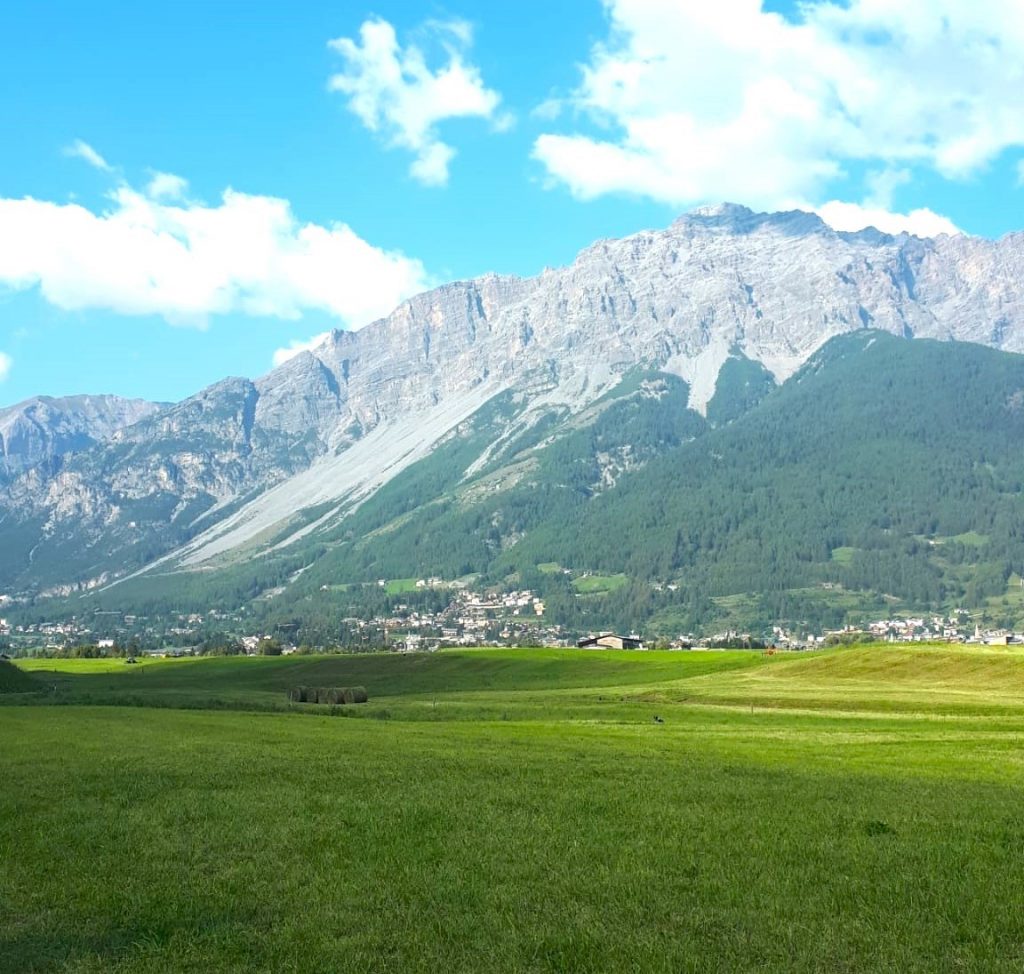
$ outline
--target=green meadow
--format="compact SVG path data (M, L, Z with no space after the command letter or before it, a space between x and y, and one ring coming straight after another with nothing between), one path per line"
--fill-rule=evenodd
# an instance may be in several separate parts
M628 586L629 578L622 573L613 575L590 574L574 579L573 584L574 589L582 595L589 595L613 592Z
M544 971L1017 972L1024 966L1024 655L1012 649L877 647L805 653L466 650L435 654L124 661L29 661L0 671L0 971ZM370 703L337 707L288 703L289 686L366 685Z

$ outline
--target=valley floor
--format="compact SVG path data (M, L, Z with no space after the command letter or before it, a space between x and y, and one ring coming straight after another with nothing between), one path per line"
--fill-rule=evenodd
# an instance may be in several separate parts
M772 659L753 653L630 653L562 651L464 651L429 655L163 661L150 663L33 661L24 667L43 689L0 696L0 969L7 971L932 971L1020 971L1024 960L1024 654L977 649L897 649L878 647ZM366 685L372 700L362 707L326 708L286 703L285 689L294 685Z

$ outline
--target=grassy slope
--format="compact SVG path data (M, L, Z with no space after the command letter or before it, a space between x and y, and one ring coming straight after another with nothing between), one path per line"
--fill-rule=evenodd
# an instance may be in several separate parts
M1024 715L1024 654L1018 648L952 648L936 647L902 648L882 646L825 652L802 658L782 658L774 665L752 672L696 681L685 688L705 701L831 710L966 714L971 713L1003 713Z
M153 663L139 674L82 663L65 679L202 685L229 678L255 702L299 674L368 675L397 716L427 716L423 698L443 682L449 706L493 698L492 709L518 704L534 720L338 720L301 713L252 714L74 706L0 708L0 862L0 956L5 970L117 970L790 971L1017 971L1024 960L1024 894L1017 879L1024 867L1024 657L1008 652L874 648L782 659L740 654L507 653L480 651L433 656ZM858 711L862 701L889 701L892 715ZM1005 713L979 717L973 708L991 698ZM936 718L936 698L951 710Z
M719 670L760 665L765 659L757 654L739 652L700 654L661 652L639 653L626 651L504 650L477 649L424 654L385 654L267 658L213 658L182 660L155 660L129 665L119 660L30 660L20 664L56 687L59 702L155 703L203 707L220 702L259 706L276 705L289 710L284 698L288 688L298 685L322 686L359 685L367 687L373 704L390 707L415 706L427 698L454 703L467 700L509 702L532 690L524 706L560 691L613 687L631 687L692 677Z
M7 660L0 660L0 694L29 692L41 689L40 684L25 672Z

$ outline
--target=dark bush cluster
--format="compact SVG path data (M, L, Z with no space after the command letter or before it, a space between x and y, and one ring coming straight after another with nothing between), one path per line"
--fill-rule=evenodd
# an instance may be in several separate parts
M320 688L312 687L294 687L288 693L289 700L293 702L328 704L332 705L366 703L369 695L364 687Z

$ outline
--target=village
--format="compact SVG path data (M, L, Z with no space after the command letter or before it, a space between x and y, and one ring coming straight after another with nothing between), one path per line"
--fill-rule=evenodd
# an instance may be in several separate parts
M998 646L1024 644L1024 632L977 625L967 610L957 608L948 616L934 615L884 619L817 632L797 632L780 624L760 633L729 629L708 634L680 633L668 637L595 631L574 631L546 619L546 601L529 589L496 592L454 588L446 605L435 611L397 600L386 613L365 618L352 615L341 618L333 639L311 646L295 638L292 626L262 626L246 612L176 613L166 619L149 619L139 615L104 611L60 621L15 624L0 616L0 651L57 652L88 646L100 652L169 655L195 655L213 652L233 652L255 655L269 651L284 654L315 651L365 651L421 652L447 647L573 647L600 646L631 649L762 648L797 651L858 642L921 643L939 642ZM412 590L446 587L440 579L416 579Z
M439 611L429 611L398 601L390 613L364 618L350 615L341 618L332 644L316 648L361 651L380 649L399 651L433 650L443 646L510 646L523 645L555 647L574 645L574 634L561 626L545 623L545 601L528 590L491 594L465 589L457 590L446 607ZM299 650L286 626L267 632L254 625L247 612L227 613L212 611L205 613L178 613L166 620L149 619L136 615L105 612L59 621L12 625L0 618L0 637L8 640L13 648L30 645L48 651L85 643L103 650L128 647L137 652L191 655L214 633L223 634L243 652L256 654L261 644L279 642L285 655ZM438 581L420 580L420 589Z

